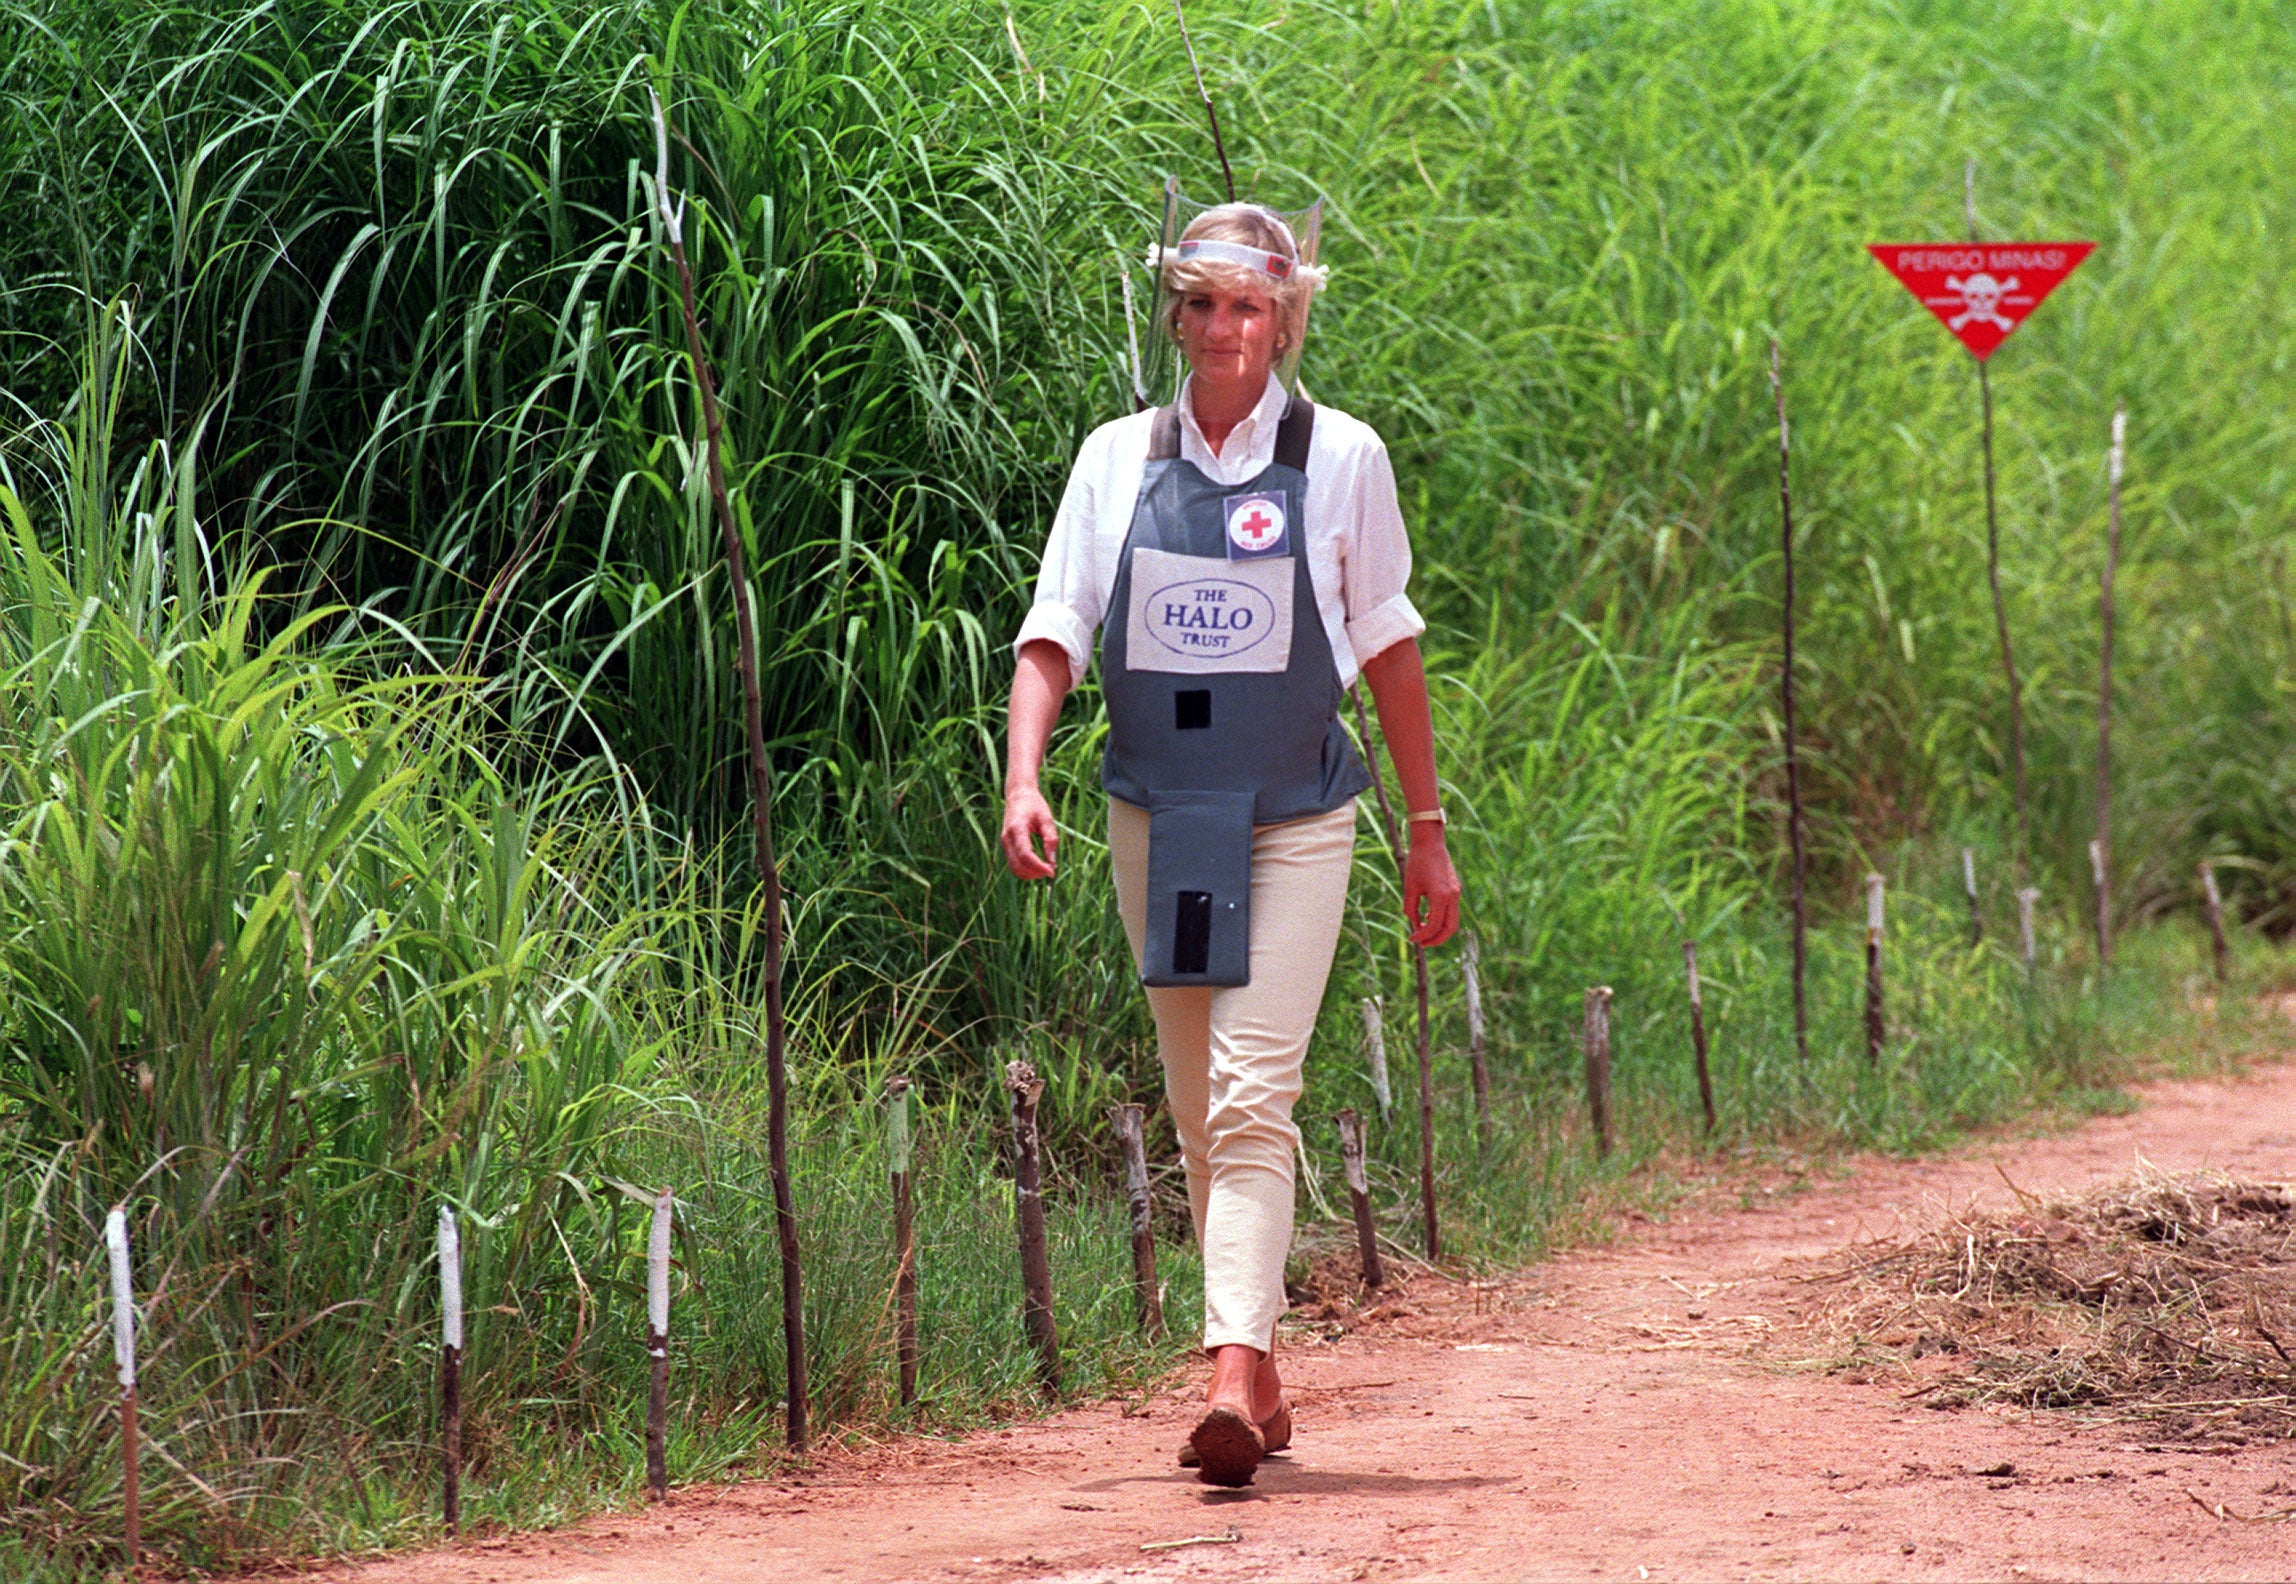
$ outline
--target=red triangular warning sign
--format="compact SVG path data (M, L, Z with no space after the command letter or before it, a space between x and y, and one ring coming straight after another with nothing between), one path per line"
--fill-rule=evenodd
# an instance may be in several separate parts
M1873 256L1981 360L1986 359L2095 248L2092 242L2056 242L1868 244Z

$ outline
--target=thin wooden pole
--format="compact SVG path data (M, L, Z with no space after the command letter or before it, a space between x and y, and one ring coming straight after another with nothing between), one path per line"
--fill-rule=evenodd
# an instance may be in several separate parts
M1340 1137L1344 1176L1350 1193L1363 1279L1366 1288L1377 1289L1384 1284L1383 1264L1377 1246L1376 1228L1369 1196L1364 1131L1361 1118L1353 1108L1338 1111L1334 1118Z
M917 1274L915 1257L912 1176L913 1147L909 1113L910 1080L899 1075L887 1079L888 1109L888 1171L893 1204L896 1263L894 1283L896 1343L900 1401L905 1409L916 1404L919 1357L917 1327Z
M439 1212L438 1247L442 1335L441 1364L442 1456L442 1512L444 1532L451 1538L459 1534L462 1438L461 1369L464 1345L464 1311L459 1230L452 1208L442 1205Z
M1181 0L1173 0L1176 18L1202 104L1209 123L1211 138L1220 163L1228 203L1236 202L1235 183L1220 131L1215 108L1206 86L1186 24Z
M2229 952L2220 890L2210 860L2202 859L2197 867L2203 893L2205 915L2211 933L2213 970L2216 982L2221 985L2227 981Z
M1709 1063L1708 1040L1703 1016L1701 984L1694 941L1685 940L1682 944L1686 973L1688 1000L1696 1075L1702 1104L1706 1133L1712 1134L1718 1124Z
M136 1327L131 1260L124 1206L114 1206L107 1214L105 1231L112 1293L113 1333L117 1378L121 1389L120 1412L123 1459L124 1541L129 1578L140 1577L140 1441L137 1408Z
M1781 695L1791 859L1791 962L1795 1037L1798 1057L1806 1066L1808 1058L1806 983L1807 950L1806 879L1806 848L1797 745L1795 653L1795 571L1790 479L1790 429L1783 393L1781 357L1777 340L1771 339L1771 373L1778 425L1782 563L1782 640Z
M1970 916L1971 946L1981 945L1983 940L1983 923L1974 868L1974 853L1972 848L1965 846L1961 849L1964 889Z
M682 239L684 199L672 203L668 178L668 132L661 102L649 87L657 144L656 200L678 275L690 362L704 411L706 472L735 608L737 653L752 800L753 862L760 888L764 943L763 981L768 1081L768 1159L781 1264L786 1392L786 1440L792 1451L803 1452L807 1442L808 1398L800 1248L788 1163L788 1101L783 994L783 913L782 888L771 833L771 773L763 727L755 620L742 540L727 491L722 456L722 414L698 323L695 286Z
M2112 947L2110 891L2112 672L2115 631L2114 583L2120 547L2122 519L2121 495L2126 418L2125 405L2117 403L2112 422L2108 464L2109 510L2107 545L2100 585L2100 654L2096 810L2096 836L2092 844L2095 885L2095 922L2100 972L2110 968Z
M1150 1338L1163 1336L1165 1328L1157 1270L1153 1220L1153 1199L1144 1141L1144 1107L1129 1102L1110 1107L1110 1116L1124 1156L1137 1312L1142 1329Z
M1979 357L1977 367L1981 397L1981 436L1987 533L1987 574L2001 660L2008 687L2010 716L2010 753L2013 776L2019 868L2026 860L2030 847L2020 678L2016 667L2001 585L1994 451L1994 421L1987 362ZM1972 156L1965 167L1965 213L1971 242L1978 240L1974 193L1976 162Z
M1037 1105L1045 1086L1029 1063L1017 1060L1008 1063L1005 1082L1011 1098L1015 1177L1016 1226L1023 1274L1023 1321L1025 1333L1038 1354L1040 1378L1048 1396L1057 1400L1061 1387L1061 1369L1041 1186Z
M1595 986L1586 990L1583 1041L1586 1084L1599 1155L1607 1158L1614 1146L1611 1095L1611 1053L1609 1012L1613 993L1609 986Z
M1463 945L1463 988L1479 1148L1487 1150L1490 1143L1490 1082L1486 1050L1486 1032L1479 973L1479 937L1471 931L1466 934Z
M1392 1098L1384 1038L1382 1004L1378 997L1364 997L1361 1004L1361 1013L1365 1029L1367 1055L1372 1086L1383 1124L1391 1116Z
M647 1480L651 1498L658 1501L667 1498L666 1447L666 1422L668 1381L669 1273L673 1204L672 1189L663 1187L654 1203L648 1246L648 1326L647 1349L651 1365L646 1431Z
M1886 1041L1886 1025L1884 1013L1882 952L1884 923L1884 876L1869 872L1865 878L1867 908L1865 1033L1869 1062L1878 1064Z
M1429 1260L1441 1257L1435 1179L1434 1121L1429 1010L1429 980L1425 948L1414 942L1410 946L1416 1001L1420 1139L1420 1174L1424 1247ZM1352 692L1360 735L1373 777L1375 796L1390 851L1400 878L1407 864L1404 838L1396 820L1373 749L1360 689ZM1383 1098L1383 1120L1388 1109ZM1407 922L1416 928L1417 919Z
M2035 906L2039 893L2034 887L2022 887L2015 893L2018 906L2023 962L2029 976L2036 966Z

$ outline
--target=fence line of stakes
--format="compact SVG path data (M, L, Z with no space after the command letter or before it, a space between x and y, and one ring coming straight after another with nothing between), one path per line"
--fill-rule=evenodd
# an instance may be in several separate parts
M1586 1085L1599 1156L1608 1158L1614 1144L1611 1096L1611 1052L1609 1012L1613 994L1611 987L1597 985L1585 991L1583 1042Z
M140 1452L136 1381L136 1322L130 1248L124 1205L109 1209L105 1225L112 1303L112 1323L116 1370L120 1391L119 1410L123 1455L124 1540L129 1578L140 1576Z
M1361 1117L1352 1107L1338 1111L1334 1118L1340 1140L1344 1176L1349 1193L1358 1243L1363 1281L1367 1288L1376 1289L1384 1284L1383 1263L1377 1247L1377 1232L1369 1195L1364 1132Z
M1703 1112L1705 1130L1710 1136L1717 1126L1717 1116L1709 1064L1708 1044L1703 1014L1702 995L1695 941L1685 940L1682 944L1685 967L1689 1015L1696 1075Z
M1866 1051L1870 1063L1879 1063L1886 1041L1882 952L1885 910L1885 880L1879 872L1865 875L1867 918L1865 954L1866 970L1866 996L1865 1017Z
M451 1206L440 1206L437 1235L442 1340L440 1374L442 1446L442 1522L449 1539L460 1533L462 1430L461 1372L464 1346L464 1307L462 1289L462 1262L458 1223Z
M1165 1331L1155 1253L1152 1192L1144 1141L1144 1108L1135 1102L1110 1106L1109 1112L1124 1158L1137 1314L1144 1333L1152 1338L1162 1337Z
M1016 1059L1007 1065L1005 1083L1010 1094L1014 1158L1016 1225L1023 1279L1023 1327L1037 1354L1040 1379L1048 1396L1056 1401L1060 1393L1061 1369L1041 1186L1040 1143L1037 1118L1038 1103L1045 1085L1028 1062Z
M1486 1054L1486 1032L1479 973L1479 937L1470 930L1464 937L1462 947L1462 980L1479 1149L1488 1150L1490 1143L1490 1080Z
M2212 962L2215 981L2220 985L2227 981L2229 949L2224 924L2222 900L2212 861L2202 858L2197 870L2203 896L2205 917L2211 934Z
M911 1080L902 1075L887 1079L888 1111L888 1174L894 1214L895 1260L894 1295L899 1399L904 1410L916 1404L918 1368L917 1295L912 1177L913 1142L909 1114Z
M652 1499L659 1501L667 1498L666 1443L669 1319L669 1272L673 1209L672 1189L663 1187L654 1201L648 1243L648 1349L650 1376L645 1440L648 1488Z

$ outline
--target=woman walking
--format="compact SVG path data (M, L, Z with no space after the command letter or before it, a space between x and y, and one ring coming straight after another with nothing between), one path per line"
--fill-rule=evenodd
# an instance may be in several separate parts
M1460 886L1445 846L1426 685L1416 638L1425 625L1405 594L1411 556L1384 445L1362 422L1288 393L1276 370L1295 365L1313 294L1324 280L1280 216L1254 204L1208 208L1159 257L1164 324L1190 368L1175 406L1104 424L1081 447L1045 550L1034 604L1016 640L1002 843L1008 866L1025 881L1055 874L1059 836L1038 775L1060 704L1086 671L1096 628L1110 730L1103 770L1117 905L1151 1004L1205 1275L1205 1350L1213 1363L1205 1412L1182 1455L1208 1483L1240 1487L1292 1431L1273 1352L1294 1214L1292 1106L1343 920L1358 796L1372 781L1338 717L1345 690L1360 673L1371 689L1410 814L1403 896L1412 940L1433 947L1456 930Z

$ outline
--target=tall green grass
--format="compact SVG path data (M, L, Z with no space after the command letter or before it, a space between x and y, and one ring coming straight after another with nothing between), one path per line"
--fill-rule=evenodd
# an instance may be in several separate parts
M679 331L653 228L645 86L671 106L735 503L756 571L790 899L798 1174L821 1413L844 1426L893 1422L875 1094L893 1070L924 1079L925 1425L943 1429L1032 1400L1008 1261L994 1072L1020 1053L1047 1075L1057 1270L1076 1390L1140 1380L1178 1355L1132 1338L1101 1108L1157 1092L1152 1038L1107 896L1092 689L1069 707L1049 772L1071 859L1052 887L1018 887L993 858L999 688L1049 508L1076 440L1129 402L1119 260L1137 259L1161 175L1216 181L1163 12L942 0L346 6L10 0L0 129L0 243L0 1150L0 1508L58 1567L93 1562L117 1531L94 1236L106 1204L131 1205L146 1293L152 1532L185 1564L427 1534L432 1214L452 1202L470 1227L472 1516L514 1522L630 1491L641 1185L680 1195L676 1477L757 1465L782 1363L762 1212L749 902L726 614ZM1455 841L1486 963L1500 1124L1484 1155L1467 1116L1455 958L1434 964L1446 1221L1472 1260L1515 1260L1581 1234L1699 1147L1680 1020L1680 940L1701 944L1728 1148L1927 1145L2041 1102L2081 1108L2163 1042L2200 1059L2242 1047L2241 1019L2203 1038L2184 922L2140 932L2101 982L2080 933L2102 439L2114 397L2132 404L2117 893L2137 921L2181 907L2194 858L2220 855L2248 917L2278 927L2290 893L2286 426L2287 196L2237 177L2291 153L2285 19L2272 9L1505 4L1191 9L1244 186L1277 202L1333 201L1308 384L1389 437L1414 531ZM2017 961L1967 366L1856 243L1954 231L1968 153L1987 227L2105 244L1997 359L2008 581L2028 691L2046 951L2030 981ZM1791 1056L1776 878L1775 467L1763 365L1777 334L1795 414L1819 909L1811 1064ZM1410 965L1371 821L1308 1081L1303 1211L1330 1198L1326 1112L1369 1103L1355 1000L1380 993L1402 1027ZM1573 1029L1591 982L1614 986L1625 1151L1598 1163L1580 1130ZM1891 1050L1865 1063L1855 935L1830 927L1868 866L1891 877ZM1412 1127L1377 1134L1383 1213L1413 1224ZM1988 944L1968 946L1955 855L1984 853ZM2243 985L2279 971L2244 941Z

